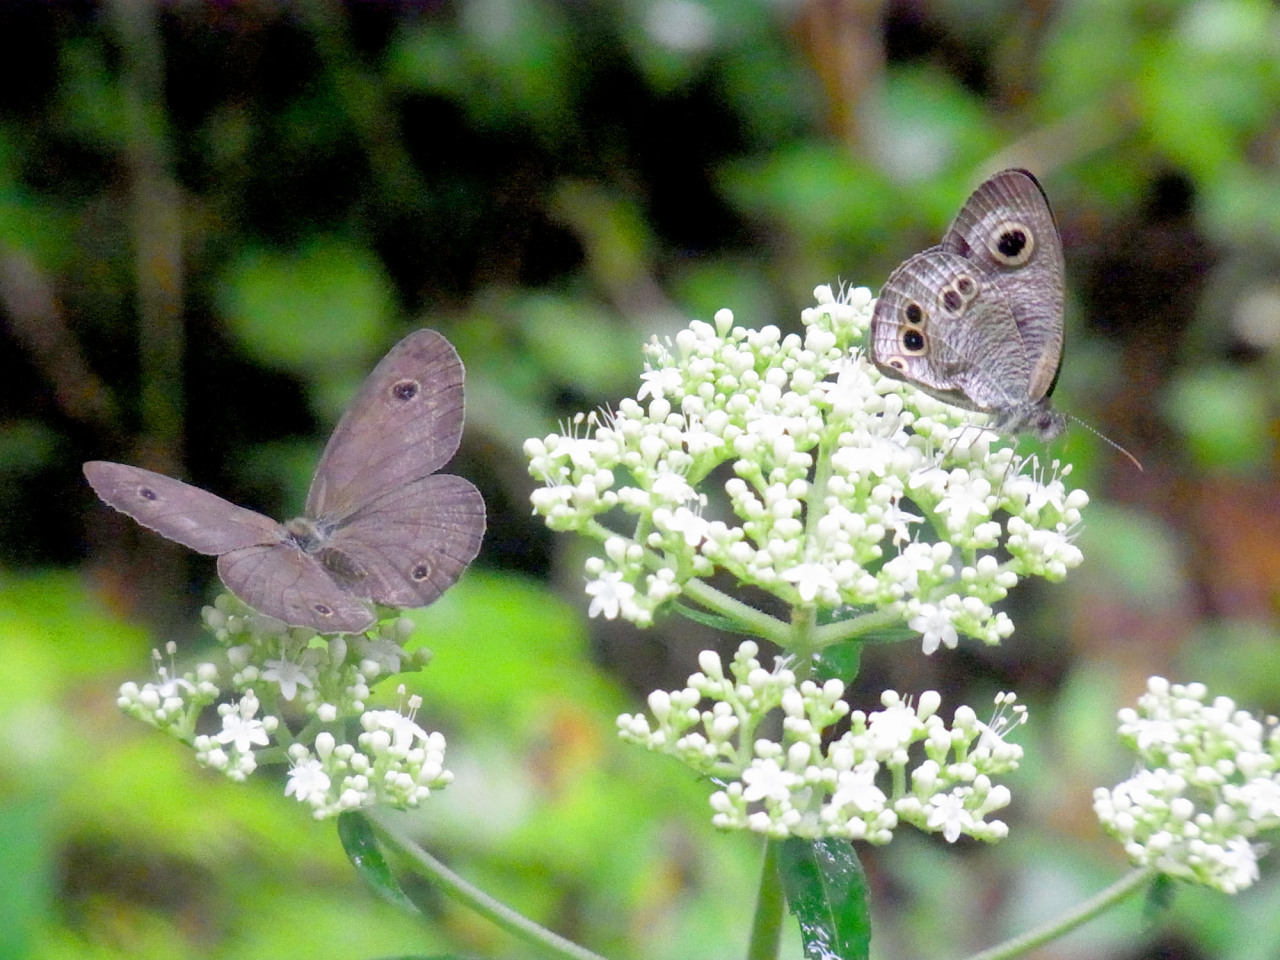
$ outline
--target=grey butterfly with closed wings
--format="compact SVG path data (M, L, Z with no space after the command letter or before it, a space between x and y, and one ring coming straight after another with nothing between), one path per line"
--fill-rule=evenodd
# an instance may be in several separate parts
M1043 189L1028 171L1009 168L988 178L968 199L938 245L908 258L889 276L876 304L871 324L872 360L886 376L909 382L946 403L990 414L992 428L1007 435L1030 432L1047 441L1062 433L1067 417L1051 408L1049 398L1060 370L1063 348L1064 265L1060 235Z
M309 489L304 515L282 524L181 481L137 467L102 461L86 462L84 472L98 497L143 525L197 552L218 556L218 573L231 592L258 611L288 623L330 634L367 631L376 620L373 602L396 608L422 607L440 597L477 555L485 527L485 507L479 491L464 478L436 473L457 452L464 420L464 366L450 342L432 330L419 330L399 342L374 369L329 439Z

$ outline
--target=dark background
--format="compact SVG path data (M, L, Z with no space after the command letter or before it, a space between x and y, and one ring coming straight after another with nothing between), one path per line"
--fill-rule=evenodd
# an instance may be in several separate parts
M149 649L173 638L185 663L204 650L197 609L217 591L213 565L142 531L96 502L78 470L84 459L117 459L169 473L280 518L297 513L322 442L362 377L401 334L428 325L451 338L468 366L468 430L451 470L479 484L491 511L484 552L465 580L419 619L437 660L420 681L426 726L446 730L457 780L423 816L424 837L469 876L570 936L617 957L739 957L747 937L758 853L753 840L709 831L706 791L674 763L614 744L612 716L694 671L697 649L727 643L678 618L646 631L585 620L583 545L548 533L530 515L522 439L638 390L642 342L730 306L741 323L796 329L818 283L878 286L897 261L936 240L969 191L995 168L1025 165L1041 177L1059 218L1069 271L1067 354L1056 402L1134 452L1143 472L1076 425L1046 453L1076 464L1073 480L1093 496L1079 540L1087 560L1063 585L1025 584L1006 605L1019 630L1004 646L920 656L914 643L875 649L851 698L870 710L881 687L942 690L945 711L1012 687L1033 707L1006 843L990 848L906 836L869 853L879 957L954 957L995 942L1099 889L1125 869L1090 813L1090 790L1128 775L1111 720L1153 674L1204 681L1254 711L1278 710L1276 619L1280 590L1280 494L1275 473L1280 315L1280 18L1266 2L983 3L508 0L402 3L117 3L0 4L0 663L0 901L13 956L368 956L416 949L518 953L488 926L441 903L439 925L425 932L355 888L328 824L315 825L271 779L241 788L196 769L190 753L115 713L118 683L146 675ZM1097 923L1049 957L1264 957L1276 953L1280 890L1265 880L1237 899L1185 891L1154 932L1136 914Z

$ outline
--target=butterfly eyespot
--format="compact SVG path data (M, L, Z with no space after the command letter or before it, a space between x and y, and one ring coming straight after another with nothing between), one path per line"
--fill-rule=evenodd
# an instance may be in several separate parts
M989 251L995 259L1005 266L1020 266L1028 262L1035 250L1035 242L1032 230L1024 224L1017 221L1004 221L997 226L988 245Z
M159 496L156 491L148 487L143 486L138 489L138 496L142 499L150 501L155 501L159 499Z
M414 399L418 394L420 390L420 385L418 381L410 379L407 379L396 382L390 389L391 396L396 400L402 402L408 402Z
M945 289L942 295L942 304L945 310L949 313L955 314L960 312L964 305L964 298L960 292L954 287L950 287Z
M917 325L923 322L924 316L923 310L919 304L915 302L909 302L904 309L904 315L906 322Z
M901 345L906 353L916 355L921 354L925 351L926 341L924 336L919 330L905 330L901 337Z
M418 564L411 569L410 576L416 582L421 582L427 579L430 574L430 568L425 564Z
M892 357L886 360L886 365L894 369L905 373L907 370L907 365L906 361L899 357Z
M976 284L972 277L966 276L961 276L956 282L955 286L958 292L965 297L969 297L974 293Z
M322 603L313 604L313 610L320 615L326 617L332 616L334 612L332 608Z

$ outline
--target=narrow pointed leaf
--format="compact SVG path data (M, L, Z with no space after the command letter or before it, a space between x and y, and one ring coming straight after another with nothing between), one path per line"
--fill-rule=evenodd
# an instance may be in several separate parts
M338 817L338 832L345 852L358 873L370 887L390 903L416 913L421 913L404 893L392 874L368 819L360 812L348 811Z
M789 907L800 925L806 960L866 960L869 954L870 922L865 875L850 841L834 839L808 840L793 838L781 842L778 864Z
M696 623L724 632L739 635L754 637L759 636L756 632L746 629L738 622L722 615L715 613L701 610L675 601L672 606L677 613Z

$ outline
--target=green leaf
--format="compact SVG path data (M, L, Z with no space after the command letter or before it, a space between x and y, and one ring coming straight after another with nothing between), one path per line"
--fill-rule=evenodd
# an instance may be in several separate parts
M1167 918L1177 892L1178 886L1177 882L1165 875L1158 875L1153 881L1147 892L1143 909L1144 921L1149 928L1154 928L1156 924L1164 922Z
M779 870L790 909L799 921L806 959L811 960L866 960L869 954L870 922L865 874L849 841L828 838L814 841L792 838L782 842L779 851Z
M814 656L814 669L819 680L823 681L834 678L839 679L847 683L857 677L860 667L862 644L861 640L853 640L828 646Z
M338 832L345 852L357 872L368 885L388 902L414 913L419 912L417 907L410 901L394 878L378 843L368 818L359 812L348 811L340 815L338 821Z

